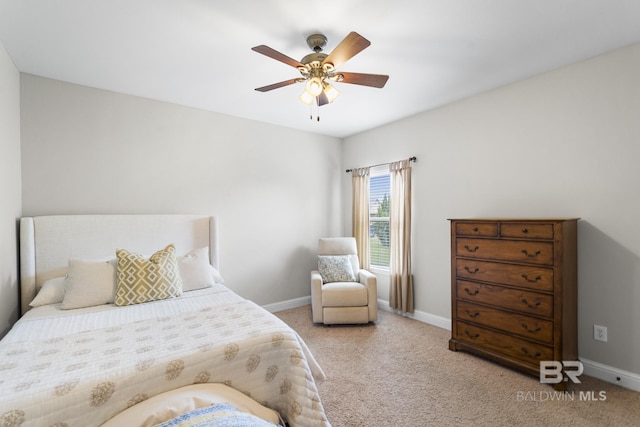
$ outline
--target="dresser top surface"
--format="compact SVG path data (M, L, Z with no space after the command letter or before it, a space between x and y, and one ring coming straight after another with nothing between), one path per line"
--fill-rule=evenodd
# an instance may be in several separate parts
M522 218L501 218L448 218L448 221L460 221L471 222L475 221L490 222L554 222L573 221L577 221L581 218L565 217L557 218L553 217L545 218L530 218L526 217Z

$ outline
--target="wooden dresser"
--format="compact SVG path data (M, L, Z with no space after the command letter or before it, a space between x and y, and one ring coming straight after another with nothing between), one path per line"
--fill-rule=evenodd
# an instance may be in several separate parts
M534 375L539 375L539 361L576 361L577 355L577 219L451 219L452 336L449 342L450 351L464 350ZM562 389L565 384L557 384L556 388Z

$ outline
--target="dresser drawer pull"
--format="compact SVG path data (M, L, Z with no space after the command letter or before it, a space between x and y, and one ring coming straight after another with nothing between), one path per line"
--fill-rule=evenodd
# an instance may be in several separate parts
M536 283L537 281L542 279L543 278L539 275L535 276L535 278L529 278L527 274L521 274L521 277L524 279L528 282L532 283Z
M529 354L529 353L526 347L521 347L521 350L524 354L526 356L533 359L537 359L540 358L541 354L540 352L537 352L533 354Z
M473 274L477 273L479 270L480 269L476 267L472 270L467 266L464 267L464 268L468 273Z
M471 339L475 339L479 337L481 335L478 333L472 334L467 330L465 329L464 331L465 335L469 337Z
M524 328L527 332L532 333L536 333L540 331L542 329L540 328L542 327L538 326L534 329L530 329L526 323L524 322L521 323L522 328Z
M530 308L538 308L536 307L540 306L541 302L539 299L536 299L533 305L528 303L527 299L522 297L521 302Z
M521 252L526 256L530 258L533 258L539 256L541 252L542 251L538 250L534 253L533 254L527 253L529 252L525 249L522 249Z
M524 234L528 233L528 229L526 228L522 228L522 233L526 233Z
M478 227L473 227L473 232L478 232Z
M477 295L479 292L479 290L478 289L474 289L473 292L468 289L470 288L464 288L464 290L468 295L473 296Z
M464 245L464 247L467 251L472 253L476 252L479 248L478 246L475 246L473 249L468 246L469 245Z
M476 311L472 312L468 309L465 309L465 313L469 315L469 317L474 318L478 317L480 314L480 312Z

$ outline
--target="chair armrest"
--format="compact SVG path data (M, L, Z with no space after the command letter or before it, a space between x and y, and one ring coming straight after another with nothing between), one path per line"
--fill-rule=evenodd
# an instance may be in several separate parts
M313 270L312 272L311 270L311 274L312 292L314 287L320 285L320 286L323 284L322 277L318 271L317 270Z
M311 271L311 298L313 319L312 319L314 323L323 323L322 292L322 285L323 283L322 278L319 272L315 270Z
M372 273L367 270L361 269L360 269L358 273L358 281L364 285L368 287L371 283L374 286L378 285L377 284L377 277Z
M374 274L367 270L361 269L359 271L359 282L366 286L367 288L369 299L368 298L369 320L372 321L376 321L378 316L377 311L378 311L377 302L377 278Z

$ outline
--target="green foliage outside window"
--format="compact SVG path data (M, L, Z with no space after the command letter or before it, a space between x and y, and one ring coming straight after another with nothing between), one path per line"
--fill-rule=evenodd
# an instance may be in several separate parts
M383 198L379 204L376 213L370 217L370 261L372 265L385 266L389 266L390 262L390 256L389 219L390 211L388 194L384 194Z
M389 248L389 224L388 220L390 212L389 209L389 196L385 194L382 201L378 207L375 217L380 218L387 218L387 221L371 221L371 226L373 231L373 235L379 239L381 244L385 247Z

